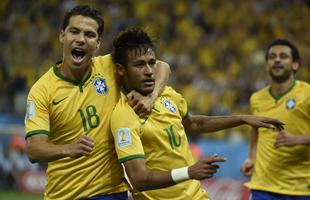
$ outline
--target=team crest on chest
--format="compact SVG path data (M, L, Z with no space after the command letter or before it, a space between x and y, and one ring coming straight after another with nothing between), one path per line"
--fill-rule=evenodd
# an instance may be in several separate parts
M295 99L288 99L286 102L286 108L287 110L291 110L295 108L296 104L296 103Z
M97 94L101 95L105 95L108 91L108 86L107 88L106 80L101 77L96 77L93 82L92 84L93 84L95 91L96 89Z
M175 113L176 113L176 108L171 102L169 99L165 99L163 102L164 107L168 109L170 112Z

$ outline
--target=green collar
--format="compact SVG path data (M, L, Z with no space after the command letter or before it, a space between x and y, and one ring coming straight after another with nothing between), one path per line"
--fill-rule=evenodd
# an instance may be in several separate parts
M270 95L276 100L276 102L282 98L284 96L291 91L296 84L296 80L294 79L292 83L292 84L289 89L280 95L278 96L274 96L271 91L271 87L270 85L268 92L269 90Z
M84 83L91 77L92 71L92 67L89 73L85 79L80 82L75 81L61 74L59 68L57 68L57 65L61 64L63 62L61 61L60 61L56 63L56 65L53 66L53 70L56 76L63 80L79 87L82 92L83 88L82 90Z

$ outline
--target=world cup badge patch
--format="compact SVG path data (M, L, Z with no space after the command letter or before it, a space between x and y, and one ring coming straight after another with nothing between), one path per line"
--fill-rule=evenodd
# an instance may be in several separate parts
M176 113L176 107L171 103L169 99L166 99L163 103L164 107L167 108L170 112L175 113Z
M34 118L35 116L35 105L33 101L27 101L26 113L25 118L26 120L30 120Z
M93 81L94 90L95 89L97 93L97 94L101 95L105 95L108 91L108 89L105 79L104 79L100 77L99 77L97 78Z
M291 110L295 108L296 104L296 103L295 99L288 99L286 102L286 108L287 110Z
M118 148L120 148L131 145L132 143L131 135L130 134L130 129L128 128L121 128L116 131L116 136L117 140Z

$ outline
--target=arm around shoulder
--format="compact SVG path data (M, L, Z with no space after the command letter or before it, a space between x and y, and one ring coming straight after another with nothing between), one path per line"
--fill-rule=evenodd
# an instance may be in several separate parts
M167 83L169 79L170 73L171 75L171 70L169 64L165 62L158 60L156 63L155 74L156 78L154 92L153 90L152 97L155 99L160 95Z

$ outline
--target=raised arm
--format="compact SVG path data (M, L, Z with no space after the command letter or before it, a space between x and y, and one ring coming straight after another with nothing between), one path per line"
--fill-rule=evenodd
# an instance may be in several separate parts
M27 140L27 153L30 161L34 163L35 162L49 162L57 160L63 158L68 157L75 158L83 156L87 156L90 155L94 146L93 139L88 136L83 135L77 139L71 144L58 145L52 144L48 142L48 136L45 134L38 134L27 137L26 142Z
M250 137L249 150L248 157L244 162L241 167L241 172L242 172L244 176L251 176L253 172L253 168L255 163L256 157L256 152L258 137L258 129L256 128L252 128L251 130Z
M274 128L283 129L283 123L275 119L274 119L263 117L248 115L226 116L214 116L196 115L192 115L189 113L183 120L182 122L185 128L186 132L193 133L201 133L212 132L221 130L235 127L240 125L247 124L256 127Z
M226 159L216 156L212 156L203 159L199 161L195 164L189 167L186 166L181 168L170 170L172 171L151 171L146 169L145 163L145 159L141 158L138 158L126 161L124 164L126 171L131 183L137 190L142 191L162 188L174 185L181 182L191 179L201 180L207 178L213 177L213 174L216 173L218 166L217 164L214 164L214 162L222 162Z
M166 85L169 79L171 72L169 64L165 62L159 60L156 62L155 73L156 80L155 83L155 87L152 93L151 98L153 102L154 103L156 99L161 93Z

